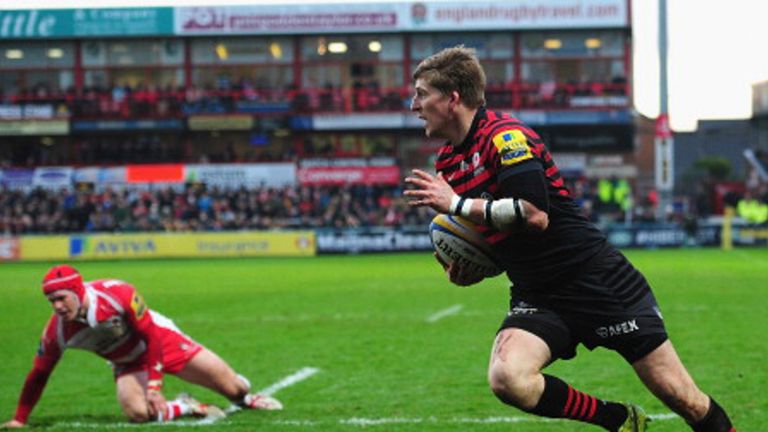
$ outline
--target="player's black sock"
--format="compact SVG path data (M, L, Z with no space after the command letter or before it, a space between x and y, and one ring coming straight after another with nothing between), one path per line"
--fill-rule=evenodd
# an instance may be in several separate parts
M576 390L560 379L550 375L544 374L545 382L545 388L540 400L530 413L541 416L553 418L565 418L589 423L601 426L610 431L616 430L626 419L628 414L625 405L613 402L603 401L585 393Z
M710 397L710 406L708 412L702 420L694 424L690 425L692 430L696 432L736 432L728 416L724 410L714 399Z

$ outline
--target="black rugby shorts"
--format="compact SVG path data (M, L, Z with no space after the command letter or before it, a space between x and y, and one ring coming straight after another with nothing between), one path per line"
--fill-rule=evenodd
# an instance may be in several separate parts
M541 287L513 288L512 292L510 312L503 322L499 331L506 328L519 328L530 332L542 338L550 348L553 360L574 358L579 343L591 350L599 346L616 351L631 364L648 354L668 339L662 315L655 298L647 282L640 272L617 250L610 250L594 260L574 279L556 286Z

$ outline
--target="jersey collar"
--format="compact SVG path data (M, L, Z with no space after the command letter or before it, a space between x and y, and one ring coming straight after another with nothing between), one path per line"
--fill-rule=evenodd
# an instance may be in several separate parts
M472 144L477 130L480 119L485 117L486 113L486 109L485 106L480 106L477 110L473 119L471 126L463 140L460 145L454 147L457 149L463 149Z
M87 296L89 305L86 315L87 319L87 322L90 327L95 327L98 323L96 318L96 314L98 306L98 298L94 290L89 284L85 284L85 295Z

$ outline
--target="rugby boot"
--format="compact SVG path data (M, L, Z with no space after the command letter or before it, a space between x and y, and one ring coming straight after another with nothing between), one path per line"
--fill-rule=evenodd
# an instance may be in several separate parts
M644 432L648 430L648 424L651 420L640 406L632 404L624 404L628 412L628 416L624 423L619 428L617 432Z
M272 397L267 395L255 394L250 394L245 397L243 404L241 404L242 407L247 409L264 410L282 410L283 406L280 401Z
M177 399L182 401L190 407L190 415L194 417L210 419L214 419L226 417L226 413L220 408L214 405L206 404L199 402L190 395L186 393L182 393L177 396Z

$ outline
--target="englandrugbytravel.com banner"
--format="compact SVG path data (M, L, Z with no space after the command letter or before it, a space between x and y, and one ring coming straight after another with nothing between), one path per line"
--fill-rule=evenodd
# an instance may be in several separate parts
M163 36L312 34L333 33L391 33L417 31L492 30L523 30L557 28L624 28L629 26L628 0L520 0L513 2L495 1L450 1L376 2L349 4L328 3L247 5L243 6L217 6L212 1L210 6L111 8L16 10L0 10L0 39L29 39Z

